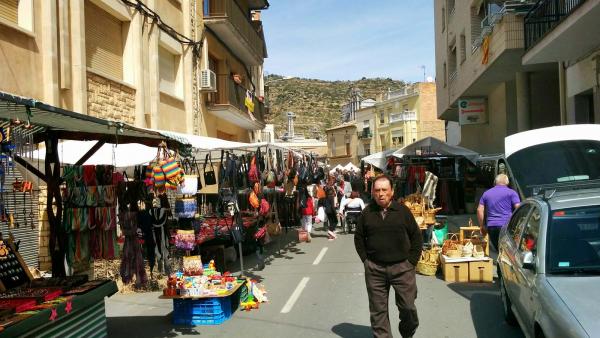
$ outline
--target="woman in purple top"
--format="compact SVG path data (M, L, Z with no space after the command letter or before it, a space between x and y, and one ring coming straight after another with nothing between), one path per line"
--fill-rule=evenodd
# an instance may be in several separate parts
M489 233L490 240L497 252L498 250L498 245L500 229L509 222L513 210L519 207L520 199L518 195L515 191L508 187L509 181L508 176L504 174L499 174L495 179L495 186L484 193L481 198L477 210L478 221L483 234ZM485 225L484 222L484 214L485 216Z

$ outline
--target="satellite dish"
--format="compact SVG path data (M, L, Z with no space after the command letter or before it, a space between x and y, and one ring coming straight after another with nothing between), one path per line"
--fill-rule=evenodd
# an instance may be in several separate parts
M434 81L433 77L429 76L426 78L426 81L430 83L433 82L434 82Z

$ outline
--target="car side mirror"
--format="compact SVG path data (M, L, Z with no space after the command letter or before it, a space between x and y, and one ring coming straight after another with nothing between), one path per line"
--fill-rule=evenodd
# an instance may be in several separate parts
M533 253L531 251L527 251L522 254L522 268L530 270L535 270L535 266Z

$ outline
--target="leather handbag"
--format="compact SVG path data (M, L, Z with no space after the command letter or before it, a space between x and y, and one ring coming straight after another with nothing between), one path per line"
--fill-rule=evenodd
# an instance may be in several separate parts
M210 154L209 152L206 156L204 165L203 169L204 183L206 185L214 185L217 183L213 164L211 158ZM209 162L211 167L207 172L206 168Z

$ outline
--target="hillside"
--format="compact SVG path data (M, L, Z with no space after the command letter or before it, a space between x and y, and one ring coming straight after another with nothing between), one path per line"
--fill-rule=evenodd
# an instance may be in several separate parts
M286 112L293 111L297 117L294 125L296 134L303 134L309 139L320 135L322 140L326 129L339 124L341 120L341 107L348 102L351 88L357 87L365 99L370 98L375 99L377 95L386 91L399 89L404 86L406 82L383 78L362 79L355 81L328 81L313 79L294 78L277 81L283 77L273 74L266 77L265 83L269 86L270 115L266 117L267 123L275 124L275 133L278 138L287 129L287 121Z

